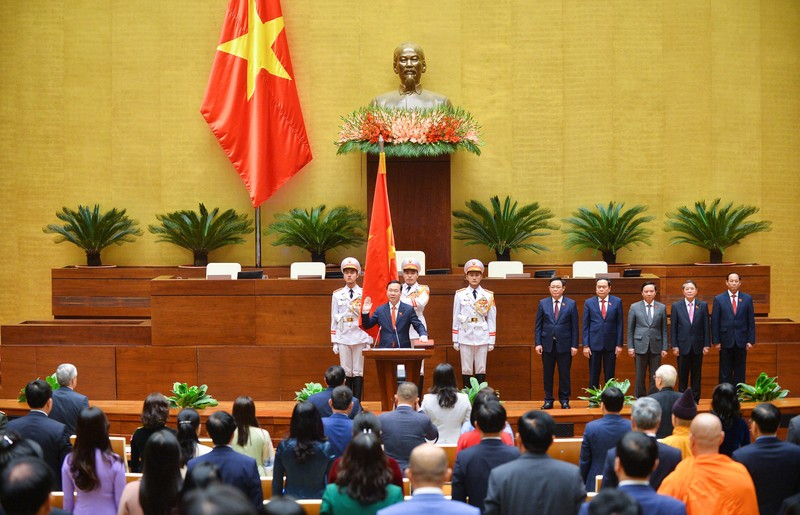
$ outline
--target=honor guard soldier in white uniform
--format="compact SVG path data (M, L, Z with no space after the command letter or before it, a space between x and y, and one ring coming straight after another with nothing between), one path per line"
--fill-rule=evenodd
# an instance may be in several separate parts
M454 297L453 322L452 330L454 350L460 350L463 386L468 387L472 374L480 382L485 381L487 352L493 350L496 337L496 309L493 292L481 288L480 284L484 270L484 266L482 262L476 259L471 259L465 264L464 269L469 287L458 290Z
M359 261L352 257L346 257L341 264L341 268L345 281L345 286L333 292L331 308L331 341L333 345L333 352L339 355L341 366L345 369L346 384L353 391L353 395L357 398L362 399L363 387L363 358L362 351L369 348L372 341L371 336L359 327L362 296L362 289L356 282L361 272L361 267Z
M404 259L401 264L401 268L403 272L404 283L402 287L400 301L413 307L418 318L427 329L427 324L423 314L424 309L428 302L430 297L430 291L428 286L421 285L417 282L421 268L420 262L412 257ZM418 385L419 392L423 392L424 378L424 361L421 366L420 377L420 381ZM409 331L409 335L410 339L415 340L420 337L412 325Z

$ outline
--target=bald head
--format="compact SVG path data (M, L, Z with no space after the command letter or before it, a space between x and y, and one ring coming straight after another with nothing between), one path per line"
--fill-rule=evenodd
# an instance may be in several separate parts
M449 480L451 471L448 467L447 457L445 451L440 447L430 444L422 444L414 448L410 456L409 465L407 472L409 479L415 488L426 486L431 486L441 488L444 483Z
M697 414L690 426L690 440L692 451L695 456L707 454L718 454L720 444L724 438L721 421L717 416L709 413Z

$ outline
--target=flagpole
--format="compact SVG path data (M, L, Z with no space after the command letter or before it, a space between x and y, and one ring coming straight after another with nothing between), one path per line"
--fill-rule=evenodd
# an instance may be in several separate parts
M260 269L261 265L261 227L260 206L255 208L255 231L256 235L255 244L255 267Z

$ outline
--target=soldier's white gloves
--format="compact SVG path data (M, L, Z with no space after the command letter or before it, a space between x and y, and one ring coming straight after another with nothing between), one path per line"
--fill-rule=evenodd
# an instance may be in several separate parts
M339 353L339 345L337 344L333 344L332 351L333 349L333 353L338 355Z
M460 347L459 343L455 342L453 343L453 347L455 351L459 351Z

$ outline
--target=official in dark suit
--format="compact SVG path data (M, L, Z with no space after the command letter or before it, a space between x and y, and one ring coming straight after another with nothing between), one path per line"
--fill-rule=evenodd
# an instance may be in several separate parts
M41 458L29 456L24 456L9 462L0 477L0 503L7 507L8 512L19 513L46 513L52 515L69 515L70 512L57 508L51 508L51 491L57 490L54 486L53 478L48 466ZM2 507L0 507L0 513L5 513Z
M800 491L800 446L780 441L776 435L780 424L781 416L780 410L772 404L763 403L756 406L751 413L750 428L755 440L752 444L740 448L733 452L732 458L746 467L754 483L761 515L778 514L783 500Z
M631 422L620 415L624 402L624 394L617 387L609 387L602 394L602 403L603 417L588 423L585 428L581 446L579 463L581 475L585 483L587 491L595 491L595 477L602 474L604 465L609 449L613 448L621 436L631 430Z
M333 413L329 402L331 398L333 390L338 386L345 384L345 370L339 365L332 365L326 370L325 377L327 388L321 392L315 393L308 397L307 401L315 406L323 418L328 417ZM350 419L354 419L362 410L359 399L353 396L353 406L348 415Z
M792 418L789 423L787 432L787 436L786 440L787 442L800 445L800 414Z
M563 409L570 409L569 400L571 393L570 370L573 356L576 355L579 344L579 332L577 304L572 300L563 296L565 291L565 281L558 277L550 279L549 288L550 298L540 300L537 311L535 322L535 351L542 356L545 402L541 409L552 409L554 400L553 391L553 378L556 365L558 366L559 380L558 398Z
M50 418L65 424L70 435L76 434L76 425L78 416L82 410L89 407L88 397L79 393L74 390L77 385L77 370L75 366L68 363L60 364L56 371L56 378L60 387L53 392L53 408L50 413Z
M234 451L230 446L236 426L234 419L229 413L219 411L210 415L206 423L206 428L215 446L209 453L190 459L187 464L188 470L187 474L200 463L207 462L213 463L216 467L221 481L241 490L259 512L262 508L263 497L257 465L254 459Z
M336 458L341 457L352 438L353 421L348 418L347 414L351 409L353 396L351 390L346 386L338 386L333 392L331 400L329 402L332 409L332 415L322 419L325 435L326 435Z
M397 461L402 471L407 468L410 455L413 449L427 440L438 440L438 430L428 415L418 412L419 404L418 390L415 384L409 382L405 382L399 385L395 398L396 407L393 411L382 413L379 417L381 424L382 432L381 436L386 454Z
M583 319L583 346L584 355L589 358L590 378L590 387L596 387L600 385L600 379L601 367L604 372L604 382L614 377L616 357L622 350L624 333L623 324L623 309L621 301L618 297L610 296L610 279L596 279L596 291L597 295L586 300L584 304Z
M655 384L658 391L648 396L657 401L661 408L661 421L656 432L656 437L660 439L672 434L673 430L672 417L672 407L677 400L680 399L682 394L673 390L677 380L677 370L671 365L666 364L659 367L655 373Z
M657 401L649 397L644 397L636 400L631 411L631 431L640 431L656 441L657 446L657 453L658 461L656 466L649 475L649 484L654 490L658 489L663 479L673 471L682 458L680 450L657 441L656 440L656 430L662 417L661 408ZM615 463L617 456L617 446L608 451L604 465L602 488L619 486L619 478L616 472Z
M10 421L7 426L7 432L14 432L24 438L32 440L39 444L43 452L43 458L50 468L53 474L55 490L61 491L61 468L64 458L71 452L72 448L69 439L70 435L63 423L50 419L48 415L52 408L52 389L46 381L38 379L27 384L25 390L26 399L31 410L27 415Z
M696 402L700 399L702 376L702 368L703 356L709 352L710 344L710 334L708 306L706 302L697 299L697 288L694 280L687 280L683 285L684 299L673 303L670 316L671 324L671 345L674 353L678 358L679 391L684 391L689 385L691 374L691 386Z
M635 357L635 394L637 398L643 397L655 391L654 373L661 364L661 359L667 355L668 347L667 317L665 304L655 301L657 290L656 283L648 281L643 284L641 291L643 301L632 304L628 311L627 332L627 346L629 357Z
M756 342L754 308L752 297L739 291L741 283L740 277L738 273L733 272L728 274L726 281L728 291L715 297L713 304L712 317L712 342L720 353L719 362L719 383L727 382L735 386L746 381L746 361L747 353Z
M414 309L411 305L400 302L401 290L401 283L395 280L388 283L386 292L389 302L376 308L373 314L369 315L373 303L369 297L365 298L362 310L362 328L369 329L376 325L380 327L378 348L411 348L409 331L412 326L420 336L420 342L427 342L427 330L417 316Z
M518 438L525 450L524 454L518 459L497 467L491 471L485 502L484 515L514 515L524 513L558 514L563 515L576 514L586 494L579 468L573 464L555 459L547 455L547 450L554 439L555 423L552 417L546 411L529 411L520 418L518 424Z

